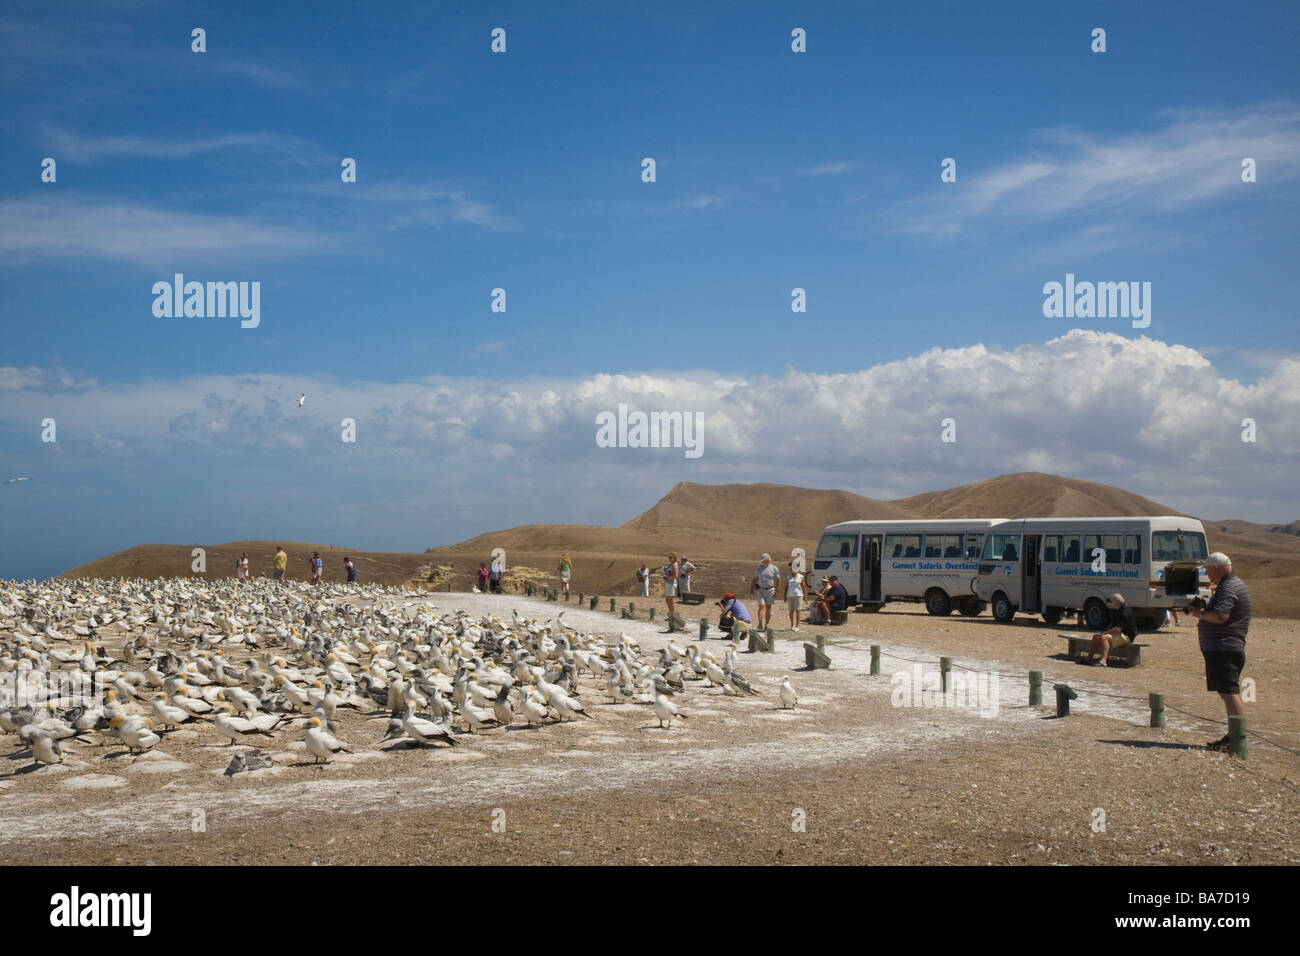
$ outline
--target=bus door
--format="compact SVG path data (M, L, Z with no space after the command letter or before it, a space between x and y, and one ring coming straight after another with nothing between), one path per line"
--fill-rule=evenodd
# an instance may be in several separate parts
M859 592L859 603L878 603L883 600L881 586L881 555L882 535L864 535L862 543L862 577Z
M1041 535L1024 535L1023 540L1023 590L1020 608L1021 612L1034 613L1041 611L1041 582L1040 551Z

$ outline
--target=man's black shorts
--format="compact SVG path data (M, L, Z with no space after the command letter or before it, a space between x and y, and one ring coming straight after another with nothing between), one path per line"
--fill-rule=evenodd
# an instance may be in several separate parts
M1207 690L1220 693L1233 694L1240 694L1240 676L1245 664L1245 652L1227 651L1204 651L1203 655L1205 659Z

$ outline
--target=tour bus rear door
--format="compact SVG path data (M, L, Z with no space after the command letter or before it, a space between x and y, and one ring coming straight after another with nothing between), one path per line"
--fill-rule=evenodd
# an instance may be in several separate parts
M862 577L859 592L859 603L878 603L882 601L881 584L881 535L864 535L861 543L862 567Z

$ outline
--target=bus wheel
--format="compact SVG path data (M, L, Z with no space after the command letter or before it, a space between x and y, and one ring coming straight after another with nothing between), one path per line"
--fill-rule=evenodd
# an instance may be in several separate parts
M1057 625L1062 618L1064 613L1063 608L1057 607L1048 607L1043 610L1042 616L1045 622L1050 625Z
M1109 623L1109 614L1106 605L1100 600L1095 597L1086 601L1083 611L1085 624L1088 628L1099 631Z
M925 605L928 612L935 616L948 616L951 612L952 608L950 599L946 592L939 588L933 588L925 593Z
M959 607L960 615L968 617L977 617L983 612L987 605L981 601L972 601L963 602Z
M1015 613L1015 609L1005 594L1000 592L994 595L992 602L992 612L994 617L998 622L1006 624L1011 622Z

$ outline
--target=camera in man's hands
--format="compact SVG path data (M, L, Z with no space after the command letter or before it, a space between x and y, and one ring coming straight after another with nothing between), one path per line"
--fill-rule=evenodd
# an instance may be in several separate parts
M1189 614L1193 609L1204 609L1207 605L1206 601L1201 597L1197 596L1190 601L1190 602L1185 609Z

